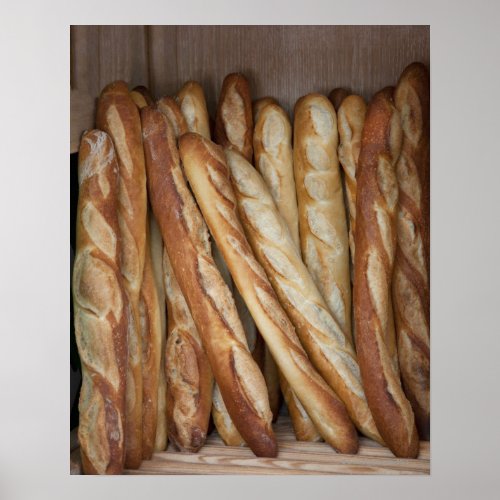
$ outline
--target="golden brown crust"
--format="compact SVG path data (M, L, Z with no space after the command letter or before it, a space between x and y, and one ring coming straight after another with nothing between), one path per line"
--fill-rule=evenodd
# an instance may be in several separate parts
M142 372L143 386L142 419L143 430L142 435L142 458L148 460L152 457L155 445L158 417L158 399L159 383L162 354L162 327L160 313L160 304L154 276L150 247L150 237L149 228L147 225L146 248L146 256L139 305L142 346Z
M166 349L167 397L168 430L170 438L177 448L183 451L197 452L204 443L206 438L212 402L213 375L190 311L176 279L166 249L163 256L164 279L168 309L168 337Z
M226 149L227 162L231 170L233 184L236 192L240 217L255 255L264 269L282 305L296 329L297 334L312 363L330 386L345 404L350 417L364 434L377 440L382 441L369 410L362 387L359 369L353 347L346 339L340 327L329 312L325 302L307 270L292 240L284 219L280 215L262 178L242 156ZM308 406L292 384L292 380L284 373L300 401L324 438L328 441L318 423L312 414L315 409Z
M143 107L154 104L154 100L148 88L142 85L134 87L130 93L132 98L140 110Z
M429 108L429 75L425 66L419 63L413 63L405 69L399 80L394 96L395 104L401 115L403 134L402 150L396 168L399 190L399 199L397 223L398 241L394 266L393 287L394 314L398 341L398 355L403 385L406 394L412 405L420 438L428 440L430 436L430 298L429 275Z
M191 312L228 411L239 432L256 455L272 457L277 455L277 444L271 425L272 415L269 408L264 380L248 349L244 333L230 292L216 267L211 254L207 227L188 188L182 171L173 133L166 117L159 111L149 107L142 110L143 128L150 197L153 209L160 226L172 267Z
M253 139L255 162L255 166L263 177L281 214L287 223L297 248L300 248L299 231L299 222L293 164L292 139L292 128L287 114L278 104L270 103L260 109L255 125Z
M366 113L366 104L362 97L355 95L350 95L344 99L338 111L337 117L338 119L339 143L338 152L339 160L344 172L344 176L349 217L349 243L352 263L354 262L355 252L355 243L354 238L356 219L356 173L361 145L362 132Z
M349 91L343 88L336 88L332 90L328 96L329 99L332 104L337 112L342 104L343 100L349 96Z
M188 131L188 125L179 105L174 98L167 96L160 98L157 102L157 107L160 111L166 115L172 125L175 137L177 138Z
M417 457L419 446L413 412L401 386L395 350L391 293L391 281L396 243L396 218L398 191L395 167L401 148L401 127L399 114L392 102L393 88L388 88L377 93L369 104L364 127L357 176L358 193L356 210L357 220L355 239L356 249L355 261L354 302L357 352L366 396L378 429L392 452L399 457Z
M232 146L244 156L248 161L252 161L253 153L252 141L253 131L252 100L251 102L249 85L245 76L239 73L233 73L226 76L223 82L221 91L218 103L215 124L215 142L224 147Z
M110 135L114 144L119 166L119 195L118 218L122 242L121 271L131 307L131 319L128 324L129 332L129 366L127 378L126 454L125 467L134 469L139 467L142 460L142 388L141 341L139 321L139 298L143 274L146 244L145 240L147 209L146 180L140 118L138 109L130 96L127 86L124 82L118 81L105 86L98 101L96 120L97 127Z
M264 356L262 370L265 379L269 400L270 408L273 415L273 423L277 420L279 413L281 402L281 393L279 379L279 371L277 366L267 345L264 345ZM262 338L262 337L259 332L259 337Z
M279 380L282 393L287 406L295 436L298 441L302 441L317 442L322 440L321 436L318 432L312 421L302 405L292 390L285 378L280 374Z
M238 431L231 418L225 405L219 388L217 384L214 384L212 396L212 415L214 423L218 433L225 445L238 447L247 446L241 435Z
M349 262L349 249L346 217L337 151L338 137L336 113L332 105L325 96L318 94L310 94L298 100L295 106L294 129L294 149L293 154L299 218L300 238L303 260L331 313L341 328L348 341L352 343L351 312L351 288Z
M194 81L187 81L176 95L176 100L185 119L189 131L198 133L210 139L210 128L209 117L204 93L203 89L199 83Z
M118 190L118 166L112 141L105 132L93 130L83 134L79 152L79 196L76 223L76 251L72 285L74 312L75 335L80 356L83 377L79 403L80 419L78 433L81 451L83 470L85 474L119 474L123 470L125 454L125 407L127 356L127 317L128 305L120 271L121 242L117 212Z
M258 120L260 112L263 108L269 104L277 104L278 106L278 101L272 97L267 96L256 100L252 101L252 109L253 123L256 124Z
M179 145L184 167L191 186L203 214L230 270L233 279L275 360L320 431L331 445L342 452L355 453L357 449L357 435L343 405L313 368L274 292L263 269L254 256L237 215L237 201L222 148L198 135L189 133L181 137ZM227 161L234 154L245 163L247 169L241 177L248 178L252 175L260 177L257 171L238 152L226 150ZM262 191L252 191L255 202L267 192L261 178ZM298 251L289 238L289 243L298 257ZM232 175L236 187L240 184ZM280 223L286 228L285 222Z
M158 296L159 309L161 328L160 365L158 386L157 423L154 451L165 451L168 438L167 433L166 401L165 349L166 347L166 300L163 279L163 240L157 223L151 210L149 210L150 245L151 257L154 279Z

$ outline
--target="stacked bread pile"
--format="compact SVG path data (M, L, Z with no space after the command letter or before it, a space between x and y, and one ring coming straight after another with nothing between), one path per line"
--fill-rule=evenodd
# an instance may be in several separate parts
M168 437L176 449L196 453L204 444L212 420L226 445L248 445L257 456L276 457L279 449L272 426L279 413L282 394L298 440L324 441L339 453L357 453L359 433L389 447L397 457L416 458L420 439L429 439L429 84L427 68L416 62L405 69L396 87L383 89L366 105L361 97L337 88L328 97L312 93L296 101L293 124L276 99L268 97L252 102L248 81L239 73L224 78L214 122L209 117L202 86L188 81L174 97L164 97L155 102L143 86L130 91L124 82L113 82L103 90L98 102L96 129L83 134L79 159L80 192L77 219L77 251L73 279L76 336L83 369L79 433L84 473L112 474L140 466L141 461L166 448Z

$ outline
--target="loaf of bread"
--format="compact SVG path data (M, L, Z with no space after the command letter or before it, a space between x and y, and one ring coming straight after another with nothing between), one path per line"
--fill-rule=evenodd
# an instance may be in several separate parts
M146 234L146 255L139 304L140 324L142 343L142 376L143 382L142 423L143 427L142 438L142 458L147 460L151 459L155 447L158 416L158 395L162 354L162 337L160 311L160 306L153 269L150 246L149 219Z
M185 83L176 96L176 100L180 107L182 113L185 118L188 129L190 131L198 133L210 139L210 128L209 119L205 97L202 86L197 82L190 81Z
M362 433L378 441L382 441L369 410L363 389L355 352L351 344L346 339L340 327L328 310L326 304L302 260L292 240L286 224L280 215L262 178L244 158L235 152L226 150L227 162L232 174L231 179L235 188L240 217L255 255L264 269L282 305L293 324L302 344L314 366L344 403L351 418ZM328 443L328 440L318 422L311 412L320 410L309 407L285 371L279 366L320 433ZM274 353L275 360L279 363L279 353ZM272 350L272 340L265 339Z
M214 383L214 387L212 395L212 417L218 433L224 443L228 446L237 446L235 447L247 446L244 440L234 424L224 403L223 398L218 385Z
M405 69L399 80L394 97L395 105L401 115L403 135L402 149L396 167L396 172L399 189L399 200L397 218L397 247L394 266L393 283L393 294L394 312L398 346L398 356L404 390L414 410L418 432L421 439L429 440L430 434L430 319L429 254L428 238L430 222L429 215L429 75L425 66L419 63L413 63Z
M179 105L174 98L167 96L160 98L157 102L157 108L166 115L172 125L174 134L176 138L185 133L189 130L184 114L183 114ZM190 110L190 106L194 106L191 102L197 102L193 99L188 98L185 108ZM200 122L205 123L204 119L200 120L193 120L194 124Z
M253 139L253 143L255 159L255 166L261 174L270 190L279 211L285 220L290 230L292 237L298 248L300 247L298 222L298 214L293 165L292 138L292 129L286 112L277 104L272 103L263 107L258 114L258 118L255 124Z
M125 466L132 469L140 467L142 459L142 391L141 336L139 320L139 300L145 262L147 210L146 177L141 130L141 122L138 109L130 96L127 85L120 80L105 86L98 101L96 120L97 127L109 134L113 141L119 165L119 194L118 219L122 242L121 271L131 307L131 317L128 324L129 330L126 426L125 430L126 442L126 457Z
M349 96L349 91L343 88L335 88L329 93L328 97L334 108L337 113L344 99L348 96Z
M376 94L368 106L363 132L357 176L358 193L356 209L354 303L354 314L356 326L356 345L363 383L367 399L379 432L393 453L399 457L417 457L419 445L412 408L402 389L397 361L391 290L397 232L396 221L397 217L398 187L395 166L401 150L402 133L399 113L393 103L393 88L386 88Z
M354 236L356 220L356 174L361 144L361 140L366 111L366 104L362 97L355 95L350 95L344 99L338 110L337 118L338 124L339 139L338 156L344 172L345 185L348 204L349 220L349 243L352 263L354 262L355 250Z
M191 314L174 274L166 250L163 255L164 280L168 307L168 334L166 355L168 432L171 440L177 448L183 451L197 452L204 443L206 438L212 403L213 377L209 362Z
M142 86L137 86L129 93L132 99L139 109L141 109L146 106L151 105L154 103L153 99L149 91L146 87Z
M76 251L72 282L75 334L82 367L82 385L79 403L80 412L78 433L84 474L119 474L123 470L125 454L125 398L126 392L128 303L120 274L121 242L117 211L119 182L118 175L118 165L112 141L105 132L93 130L83 134L79 152L79 196L76 223Z
M316 285L324 298L329 309L348 341L352 343L351 314L351 288L349 262L349 249L346 216L337 152L338 136L336 114L332 104L325 96L318 94L310 94L299 99L295 106L294 129L294 145L293 156L298 205L301 248L303 259Z
M252 109L253 123L256 124L258 120L260 112L263 108L269 104L278 104L277 100L272 97L267 96L259 99L254 100L252 103Z
M149 210L150 249L153 272L158 298L161 330L160 365L158 386L157 423L154 450L159 451L165 450L167 445L167 438L166 387L165 360L166 338L166 301L163 277L163 241L158 224L151 210Z
M237 215L237 201L230 179L230 173L221 147L197 134L188 133L180 138L179 147L187 178L206 221L222 253L237 287L249 309L256 324L280 369L326 441L341 452L355 453L358 445L356 433L344 406L312 366L274 292L263 269L255 259ZM227 150L226 155L229 161L236 186L239 190L238 197L242 190L248 197L241 200L241 207L251 206L250 211L254 216L261 199L265 197L273 203L259 174L238 152ZM266 233L282 235L296 257L300 258L284 221L280 218L279 227L275 226L267 214L259 214L259 228ZM274 262L278 259L280 250L272 249L265 255ZM245 166L243 170L233 166L232 155L240 159ZM244 208L240 212L245 223L246 212ZM253 179L260 179L260 184Z
M141 111L150 197L154 213L159 223L169 258L175 275L192 315L229 414L242 437L257 456L274 457L277 453L277 444L271 425L272 417L263 376L250 354L243 329L237 313L233 298L212 258L207 228L186 183L181 166L172 129L167 118L158 110L148 107Z
M248 161L252 161L253 153L252 143L253 127L252 104L248 82L244 75L237 73L233 73L226 76L223 82L221 91L218 103L215 124L215 142L224 147L232 146L247 158Z

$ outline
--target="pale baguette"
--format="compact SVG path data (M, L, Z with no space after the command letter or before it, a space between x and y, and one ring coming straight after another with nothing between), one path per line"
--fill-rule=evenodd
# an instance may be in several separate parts
M209 119L205 97L203 89L199 83L194 81L190 81L185 83L176 96L176 101L179 105L182 113L185 118L188 129L190 131L198 133L210 139L210 126Z

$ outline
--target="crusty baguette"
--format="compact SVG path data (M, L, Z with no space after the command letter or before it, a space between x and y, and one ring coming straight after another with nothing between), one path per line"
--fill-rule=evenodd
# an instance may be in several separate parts
M413 63L405 69L399 80L394 96L395 104L401 115L403 135L402 149L396 168L399 190L399 199L397 223L398 240L393 275L393 294L394 310L398 347L398 356L403 385L406 394L414 410L418 432L421 439L429 440L430 434L430 308L428 233L429 235L429 214L429 75L425 66L419 63Z
M247 158L248 161L252 161L253 153L252 143L253 127L252 104L248 82L244 75L237 73L233 73L226 76L223 82L222 87L217 106L217 110L215 124L215 142L224 147L232 146Z
M96 120L97 127L109 134L113 141L119 165L119 195L118 218L122 242L121 271L131 307L132 315L129 325L129 364L127 378L127 407L125 437L126 435L126 452L125 467L133 469L140 466L142 459L142 391L141 340L139 320L139 299L143 275L146 244L147 203L146 178L139 111L130 96L127 85L123 82L118 81L105 86L98 101Z
M329 309L348 341L352 343L351 314L351 288L349 262L349 251L346 216L337 154L338 136L335 110L330 102L325 96L318 94L310 94L298 100L295 106L294 127L294 146L293 155L299 217L300 239L303 259L316 285L324 298Z
M278 209L289 227L292 237L298 248L300 247L299 234L297 201L293 165L292 138L292 128L286 112L277 104L269 104L260 110L254 129L253 142L256 167L261 174L270 190Z
M212 397L213 377L209 362L191 314L171 266L166 249L163 256L164 279L168 309L168 335L166 353L168 431L171 440L177 448L183 451L197 452L205 442L212 403Z
M335 88L329 93L328 97L330 101L334 107L337 113L344 99L349 95L349 91L343 88Z
M188 125L179 105L174 98L167 96L160 98L157 102L157 108L166 115L169 119L172 125L175 137L177 138L188 131ZM185 104L185 108L189 109L189 105Z
M136 86L130 93L132 99L139 109L141 109L146 106L153 104L153 99L148 89L144 86Z
M252 102L252 109L253 123L256 124L258 120L260 112L263 108L269 104L278 104L277 100L272 97L267 96L267 97L260 98L253 101Z
M176 277L191 312L227 409L236 427L245 441L257 456L274 457L277 453L277 443L271 425L272 417L263 376L251 356L232 296L212 258L207 227L187 186L180 163L174 135L168 120L160 111L148 106L141 111L150 197L153 209L160 226L169 258Z
M112 141L103 131L93 130L83 134L79 152L79 195L76 224L76 253L72 281L75 334L82 367L82 385L79 403L80 416L78 434L81 452L83 470L85 474L119 474L123 470L125 454L125 442L124 438L127 355L127 319L128 305L120 271L121 241L117 214L118 192L118 165Z
M392 310L391 285L396 244L396 225L398 190L395 167L401 148L402 133L399 114L392 101L393 88L386 88L376 94L368 106L363 133L357 176L358 195L356 208L357 218L355 240L356 247L354 289L354 312L356 327L356 345L363 383L369 405L378 429L392 452L399 457L416 457L419 449L418 437L412 409L402 390L397 360L394 354L396 345Z
M210 139L210 125L205 97L203 89L199 83L194 81L187 81L176 95L176 100L180 107L182 113L185 118L188 129L190 131L198 133Z
M356 173L358 162L361 143L362 132L366 113L366 104L362 97L355 95L350 95L344 99L337 112L339 139L338 156L344 172L345 185L348 205L349 219L349 243L352 263L354 262L355 250L354 238L356 219Z
M352 346L346 339L340 327L328 310L325 302L303 262L291 238L289 231L261 177L243 157L235 152L226 150L226 158L232 174L231 178L235 187L240 217L251 245L259 262L263 266L282 305L293 324L302 344L314 366L344 403L350 416L360 431L378 441L382 441L369 410L362 386L356 355ZM322 436L328 441L316 419L307 405L287 374L283 371L285 376ZM279 353L274 357L279 363Z
M322 439L314 424L288 383L285 378L281 375L279 380L282 393L287 406L295 436L298 441L305 441L314 442L321 441Z
M142 343L142 378L143 382L142 421L143 428L142 437L142 458L148 460L152 457L155 445L158 415L158 401L159 381L161 365L162 337L159 299L155 281L150 248L149 220L146 232L146 256L139 303L140 323Z
M300 244L298 226L298 211L293 166L292 137L292 130L290 122L286 113L273 98L261 98L254 103L254 145L255 165L261 174L267 186L280 213L286 221L294 242L300 252ZM293 393L285 377L279 376L279 382L288 407L294 430L298 440L316 440L321 438L297 397ZM266 357L272 357L267 349Z
M154 102L153 95L152 97L151 93L148 88L143 85L139 85L133 88L130 92L130 96L135 103L139 109L141 109L147 106L151 106Z
M238 446L236 447L247 446L244 440L234 424L224 403L223 398L218 385L214 384L212 396L212 415L215 426L219 435L226 446Z
M161 326L160 366L158 388L158 403L157 407L158 411L156 433L154 451L162 451L166 449L168 436L167 435L166 394L165 354L166 344L166 301L163 277L163 241L158 224L151 210L149 210L150 250L154 278L158 296L159 310Z
M356 433L344 406L314 369L301 345L287 316L283 310L261 266L254 257L237 215L237 201L222 148L198 135L189 133L180 138L179 147L185 171L200 208L229 268L234 281L259 329L281 370L327 442L340 451L355 454L358 445ZM273 203L258 172L239 153L227 150L226 155L231 165L230 155L236 155L247 167L243 173L236 168L231 170L237 187L250 194L252 207L259 203L259 199L266 196ZM282 219L278 228L269 224L269 220L265 214L261 220L263 231L283 233L298 259L298 252ZM273 259L278 253L268 253L268 258ZM251 181L256 177L260 180L260 184ZM242 204L246 206L247 200L242 200Z

